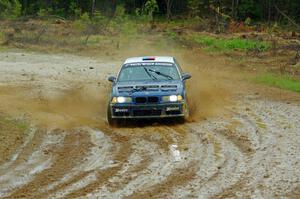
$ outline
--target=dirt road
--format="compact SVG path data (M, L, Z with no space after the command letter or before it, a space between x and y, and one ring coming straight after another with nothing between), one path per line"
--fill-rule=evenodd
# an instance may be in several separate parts
M280 98L300 99L299 95L276 90L247 87L240 80L232 80L233 75L218 72L221 66L226 71L225 63L208 56L202 55L201 63L192 62L194 81L190 86L193 91L192 97L193 117L191 121L183 125L160 123L134 124L120 128L110 128L105 122L106 96L108 85L105 80L108 75L116 72L122 62L67 55L57 55L20 52L0 52L0 113L6 116L30 123L30 127L22 134L18 131L8 131L0 134L1 146L15 150L5 150L5 156L0 162L0 198L176 198L300 198L300 110L299 101L287 101ZM2 132L6 129L4 123L0 123ZM0 151L3 158L4 152Z

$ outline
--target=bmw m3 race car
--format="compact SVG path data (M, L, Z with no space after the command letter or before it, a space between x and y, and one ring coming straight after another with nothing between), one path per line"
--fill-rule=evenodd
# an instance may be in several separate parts
M129 58L125 61L118 74L117 77L111 76L107 79L112 83L112 87L107 112L107 120L110 125L115 125L118 121L123 119L148 118L178 118L184 120L189 116L189 112L186 95L186 88L185 84L186 80L190 79L191 75L187 73L183 73L181 68L175 58L171 57L136 57L134 58Z

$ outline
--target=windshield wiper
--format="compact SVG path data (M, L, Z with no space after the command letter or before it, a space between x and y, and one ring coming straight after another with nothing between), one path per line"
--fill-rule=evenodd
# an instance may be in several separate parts
M161 76L168 78L170 80L174 80L172 79L174 78L169 75L162 73L161 72L150 69L148 69L149 71Z
M157 78L149 72L150 68L149 70L145 67L143 67L148 76L153 80L157 80Z

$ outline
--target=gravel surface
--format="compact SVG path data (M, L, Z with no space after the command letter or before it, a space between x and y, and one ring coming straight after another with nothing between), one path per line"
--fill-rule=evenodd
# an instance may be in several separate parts
M0 198L138 198L300 198L300 108L299 103L263 97L253 89L245 90L240 87L227 96L213 84L207 88L215 93L206 92L200 99L210 96L207 100L193 100L193 106L202 107L204 115L195 113L192 120L182 125L165 122L145 122L145 124L130 124L120 128L110 128L106 122L106 98L109 85L105 79L110 74L115 74L121 63L71 55L57 55L32 53L0 52L0 112L19 118L25 118L32 122L30 132L24 133L23 138L18 130L18 140L23 140L23 143L18 143L9 154L9 158L0 164ZM3 140L0 144L10 147L15 140L8 135L0 135ZM230 81L227 75L214 77L222 84ZM207 57L205 63L214 62L213 58ZM201 93L201 88L192 92ZM231 103L220 103L229 99ZM292 93L294 98L300 96ZM197 77L196 71L191 74ZM211 115L209 110L215 109ZM193 111L201 112L198 108Z

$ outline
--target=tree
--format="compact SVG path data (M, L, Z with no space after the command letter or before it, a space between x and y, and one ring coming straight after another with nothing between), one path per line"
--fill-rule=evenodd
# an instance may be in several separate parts
M149 18L152 23L154 18L154 16L153 18L154 12L158 11L158 6L156 0L148 0L145 5L144 8L144 12Z
M297 23L300 23L300 0L165 0L161 1L143 0L65 0L0 0L0 17L5 18L15 18L21 15L21 11L25 15L36 16L38 13L42 14L44 13L39 11L45 11L50 14L60 16L71 19L75 19L83 13L87 12L92 17L96 11L100 11L104 15L111 18L113 17L118 6L124 6L126 14L134 14L137 9L141 11L145 8L145 4L153 5L155 4L160 15L165 15L168 20L174 17L180 17L187 14L191 17L199 16L204 17L215 17L215 11L209 8L212 5L223 13L231 16L231 18L237 21L243 21L248 17L252 19L252 21L267 21L271 23L275 21L288 22L287 18L282 16L275 7L275 4L279 10L287 15L291 19ZM155 11L150 15L153 17Z
M188 5L189 13L190 17L193 17L198 16L199 12L199 0L188 0Z
M166 16L167 20L170 20L172 16L172 10L173 0L165 0L166 6Z
M21 15L21 10L22 10L20 2L17 0L0 0L0 18L14 19Z

